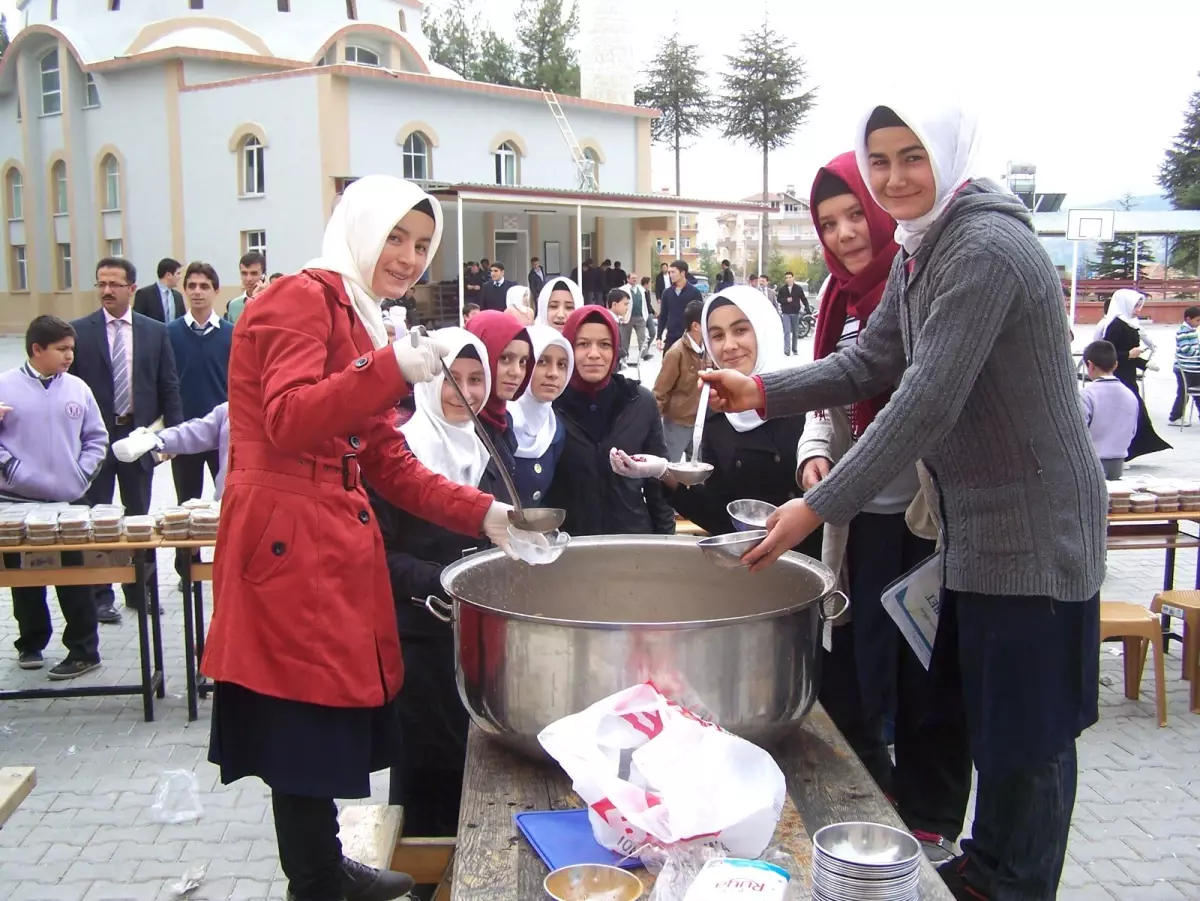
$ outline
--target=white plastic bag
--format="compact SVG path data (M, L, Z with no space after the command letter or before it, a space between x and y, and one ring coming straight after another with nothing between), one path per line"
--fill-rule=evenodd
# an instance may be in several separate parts
M786 798L785 778L768 752L717 727L662 695L649 681L617 693L580 712L551 724L538 736L541 744L572 778L574 788L588 806L594 836L601 845L628 856L640 856L643 847L677 848L691 842L719 842L731 856L757 858L770 842Z
M151 819L155 822L170 824L179 824L199 819L203 812L198 781L194 772L182 770L170 770L164 772L156 787L154 801L151 806Z

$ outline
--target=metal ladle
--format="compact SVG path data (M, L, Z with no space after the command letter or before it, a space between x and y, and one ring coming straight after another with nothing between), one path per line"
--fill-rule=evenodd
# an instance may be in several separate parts
M509 494L513 508L508 514L509 521L515 528L526 531L544 533L558 529L565 520L566 511L558 508L533 508L526 512L522 506L514 483L484 426L478 418L454 377L444 359L439 357L443 373L452 386L460 402L468 413L474 425L475 431L496 465L496 469ZM423 326L414 326L410 331L412 347L418 347L418 337L427 335Z

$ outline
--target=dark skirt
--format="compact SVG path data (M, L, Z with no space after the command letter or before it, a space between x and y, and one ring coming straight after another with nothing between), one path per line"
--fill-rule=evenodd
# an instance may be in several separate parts
M1139 406L1137 428L1125 459L1128 461L1144 455L1170 449L1173 447L1157 434L1140 390L1140 386L1134 374L1136 370L1128 366L1125 370L1118 368L1117 377L1133 391L1138 400Z
M402 757L402 738L394 700L379 708L348 708L328 707L267 696L230 682L216 683L208 760L220 767L222 784L228 784L248 776L257 776L276 792L314 798L365 798L371 795L370 773L396 765Z

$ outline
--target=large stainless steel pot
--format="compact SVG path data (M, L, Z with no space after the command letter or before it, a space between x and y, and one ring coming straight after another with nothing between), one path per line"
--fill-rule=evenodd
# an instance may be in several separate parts
M496 550L473 555L446 567L440 580L454 607L430 598L429 609L454 623L458 691L473 720L487 733L529 756L545 757L536 737L545 726L631 685L652 680L663 693L750 740L766 744L801 723L817 696L824 601L836 593L834 574L819 561L790 552L763 573L720 569L704 560L694 538L678 536L601 536L574 539L556 564L536 567L513 562Z

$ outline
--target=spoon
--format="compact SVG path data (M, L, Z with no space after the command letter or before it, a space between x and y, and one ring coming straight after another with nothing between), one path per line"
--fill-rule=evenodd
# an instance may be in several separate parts
M701 447L711 385L705 381L701 389L692 441L693 452L690 463L668 463L668 472L680 483L686 486L700 485L713 473L713 465L701 462Z
M439 358L445 378L452 386L460 402L471 418L477 435L496 464L496 469L509 494L513 508L508 515L509 521L515 528L526 531L544 533L558 529L565 519L566 510L554 508L534 508L528 511L523 510L516 487L492 441L455 379L444 359ZM427 334L423 326L416 326L410 331L412 347L418 346L418 338Z

